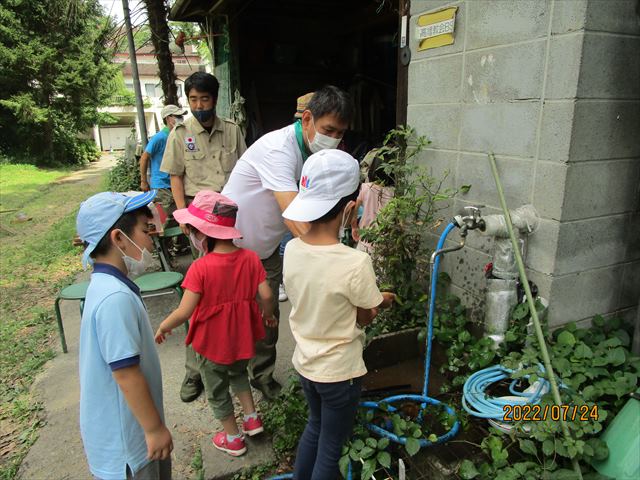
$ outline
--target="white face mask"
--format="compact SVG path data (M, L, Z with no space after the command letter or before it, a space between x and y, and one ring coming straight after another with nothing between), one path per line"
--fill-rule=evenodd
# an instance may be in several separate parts
M316 153L322 150L327 149L335 149L341 142L342 138L334 138L320 133L316 130L314 121L312 117L312 122L315 133L314 140L309 142L309 148L312 153Z
M202 239L198 239L193 231L190 231L189 236L192 243L197 250L202 253L207 253L206 250L206 242L207 238L203 237Z
M118 247L118 249L123 256L122 257L128 272L128 276L136 278L145 272L144 271L154 263L154 257L146 248L142 249L123 232L121 231L122 235L126 238L137 248L142 252L140 260L137 260L127 255Z

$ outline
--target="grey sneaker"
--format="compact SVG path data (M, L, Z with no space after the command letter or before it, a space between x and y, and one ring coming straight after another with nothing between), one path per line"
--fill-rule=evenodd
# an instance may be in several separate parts
M272 401L276 399L282 390L282 386L275 379L268 383L259 383L255 381L251 381L251 385L262 393L263 397L267 400Z

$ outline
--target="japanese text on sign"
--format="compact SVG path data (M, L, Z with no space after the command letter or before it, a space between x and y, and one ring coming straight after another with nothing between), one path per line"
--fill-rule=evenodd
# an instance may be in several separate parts
M455 19L454 18L446 20L440 22L424 26L418 26L417 28L416 37L418 40L422 40L440 35L454 32L454 27Z

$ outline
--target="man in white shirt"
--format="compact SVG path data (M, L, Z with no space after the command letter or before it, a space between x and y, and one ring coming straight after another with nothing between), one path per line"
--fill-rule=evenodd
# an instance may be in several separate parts
M268 133L251 145L238 161L222 193L238 204L236 226L244 236L236 242L239 246L257 251L267 273L267 278L272 291L277 291L282 279L282 261L277 248L288 228L296 237L307 231L308 224L283 219L282 213L296 197L303 164L310 155L324 149L337 148L352 118L353 108L351 100L347 93L334 86L325 86L315 92L300 120L284 128ZM278 327L265 327L267 337L256 346L256 355L250 363L249 368L252 385L263 393L266 398L274 399L282 387L273 377L276 355L276 345L278 337ZM276 297L274 308L275 316L279 319L279 305Z

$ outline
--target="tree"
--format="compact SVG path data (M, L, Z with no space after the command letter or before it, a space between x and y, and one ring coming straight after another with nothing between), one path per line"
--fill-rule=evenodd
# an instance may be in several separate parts
M66 164L82 162L86 157L86 151L91 148L91 142L78 138L99 121L98 107L106 105L117 86L115 79L119 67L111 63L112 51L107 47L113 28L111 21L104 16L97 0L41 0L37 1L5 0L0 5L0 81L3 87L0 92L0 149L12 156L38 164Z
M175 70L169 46L169 39L170 29L167 20L167 13L164 0L144 0L147 8L149 27L151 31L151 39L154 46L164 97L165 104L171 104L178 105L177 87L175 82L176 78Z

